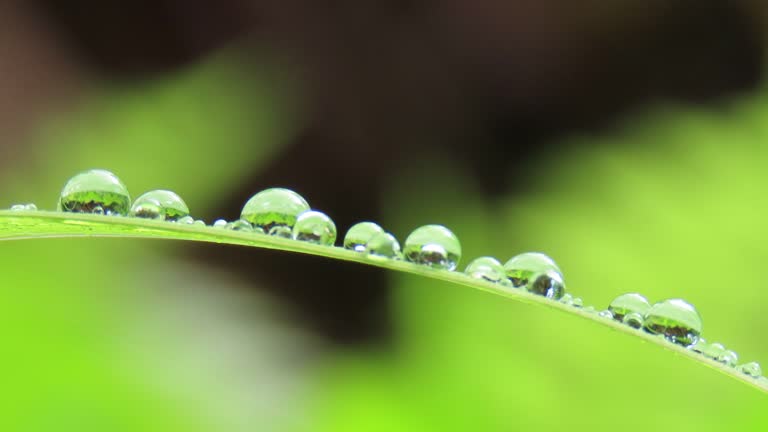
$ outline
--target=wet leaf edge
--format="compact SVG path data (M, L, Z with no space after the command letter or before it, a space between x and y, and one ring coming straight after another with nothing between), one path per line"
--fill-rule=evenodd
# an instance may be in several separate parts
M468 287L495 294L524 303L542 306L580 317L659 346L717 371L768 394L768 378L762 377L755 379L737 370L658 337L571 306L520 290L472 278L460 272L453 272L432 269L404 261L372 258L367 255L338 247L323 246L282 238L205 226L190 225L143 219L45 211L18 211L0 210L0 241L9 240L52 238L101 237L136 238L172 240L184 240L253 247L305 254L368 265L430 278Z

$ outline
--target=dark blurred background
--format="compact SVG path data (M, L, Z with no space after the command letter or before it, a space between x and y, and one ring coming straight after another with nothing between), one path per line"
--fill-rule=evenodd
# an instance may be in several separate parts
M195 204L193 212L209 221L219 217L235 219L248 196L269 186L285 186L299 191L315 207L329 212L342 232L359 220L386 221L401 239L415 225L431 222L479 220L464 238L480 237L490 249L511 255L524 245L545 248L517 232L501 234L515 245L510 249L488 240L497 237L487 219L526 207L532 196L556 197L557 184L591 160L610 159L608 174L585 168L580 191L565 194L595 213L593 230L651 230L645 214L655 203L606 218L628 223L612 229L596 221L627 202L641 202L619 184L617 195L605 197L594 191L631 171L643 182L667 187L655 173L671 162L670 176L687 178L719 169L716 161L690 169L673 155L689 154L698 162L696 136L714 136L719 132L702 132L720 112L750 118L749 98L763 93L766 3L760 1L560 0L528 1L390 1L228 0L216 2L138 1L120 4L74 0L68 2L5 0L0 6L0 160L7 174L28 167L48 172L44 156L53 154L64 177L52 176L51 185L92 164L110 169L121 157L136 160L118 173L126 182L154 187L148 180L172 181L174 171L191 170L170 187ZM216 290L267 293L295 326L329 350L403 351L409 329L401 324L405 300L392 293L401 283L374 269L300 256L240 248L184 245L173 252L194 268L206 268L241 281ZM545 203L533 213L550 216L554 227L576 220L578 211ZM504 430L507 426L542 427L537 421L476 423L471 415L453 425ZM606 245L631 264L630 256L655 253L630 242L628 250ZM590 236L569 238L561 237L573 250L590 249ZM23 188L5 180L11 190L43 190L43 182ZM515 227L536 239L537 224ZM730 140L713 139L717 148L729 153ZM584 286L607 281L587 275ZM377 415L360 415L357 429ZM666 140L682 143L683 147L656 145ZM647 235L664 239L664 229ZM613 283L608 292L626 291ZM633 390L620 390L631 400ZM412 210L397 212L406 203Z

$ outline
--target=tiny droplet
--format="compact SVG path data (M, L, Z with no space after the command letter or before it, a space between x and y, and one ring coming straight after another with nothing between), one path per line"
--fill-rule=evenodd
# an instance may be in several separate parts
M756 362L750 362L738 366L738 369L743 373L754 378L758 378L762 376L762 370L760 364Z

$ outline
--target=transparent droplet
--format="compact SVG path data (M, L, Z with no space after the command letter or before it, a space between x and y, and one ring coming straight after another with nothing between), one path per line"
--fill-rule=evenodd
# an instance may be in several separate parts
M643 326L644 318L640 313L634 312L630 312L625 314L622 320L623 323L633 328L638 329ZM615 313L614 316L615 319Z
M281 237L289 237L299 215L311 209L305 199L292 190L281 188L271 188L260 192L251 197L244 206L241 213L241 218L260 228L271 235L276 235ZM287 236L285 230L273 230L277 227L287 227Z
M193 224L195 221L193 217L189 216L185 216L180 218L175 222L182 224Z
M332 246L336 240L337 232L335 224L327 215L321 212L312 210L303 213L297 218L292 235L294 239L316 244Z
M194 221L194 225L201 226L206 226L205 220L197 219Z
M223 228L227 227L227 221L223 219L216 219L213 224L212 226L216 228Z
M703 338L699 338L695 344L689 347L692 351L699 353L703 353L703 352L706 348L708 345L707 341Z
M227 229L228 228L234 231L238 231L253 232L253 226L248 221L241 219L237 220L227 224Z
M579 297L575 297L574 299L573 297L572 305L577 308L582 308L583 306L583 299Z
M366 244L365 252L373 257L383 257L393 259L399 259L402 257L400 245L397 239L390 233L383 232L373 236Z
M655 334L663 334L669 341L685 346L689 346L696 343L702 331L702 321L700 316L696 310L692 305L681 299L669 299L654 304L648 311L645 316L644 325L644 329L649 332Z
M565 286L560 273L554 270L549 270L536 275L530 280L526 286L527 290L532 293L556 300L561 299L565 292Z
M738 354L734 351L730 350L726 350L726 351L719 355L716 360L728 366L735 367L738 361Z
M359 252L364 252L368 241L374 236L385 231L377 224L372 222L361 222L352 226L345 235L343 244L344 248L353 250Z
M95 213L111 215L127 215L131 205L131 200L127 188L114 174L106 170L94 169L77 174L67 182L61 192L58 204L59 211L82 213ZM96 208L102 209L99 213Z
M291 227L279 225L277 226L273 226L268 232L269 235L278 237L287 238L292 238L293 231Z
M715 342L715 343L706 344L701 347L701 353L707 357L714 359L716 359L726 352L726 349L723 344Z
M37 206L33 203L30 203L26 204L26 210L29 211L34 211L38 210Z
M439 225L426 225L416 229L409 235L405 241L404 252L405 257L408 261L429 266L433 268L451 270L455 270L461 257L461 246L459 240L450 230L443 226Z
M737 368L743 373L754 378L758 378L762 376L762 370L760 364L756 362L750 362L738 366Z
M615 319L618 321L623 321L624 316L629 313L635 312L644 316L647 313L651 306L647 299L643 296L637 293L626 293L628 294L623 294L615 298L610 304L608 308L613 314Z
M476 258L465 268L465 273L473 278L485 280L490 282L497 283L506 278L503 266L497 259L489 256Z
M26 205L22 204L15 204L10 207L11 212L12 211L22 211L26 210Z
M603 318L613 319L614 317L613 313L609 310L603 310L599 312L598 315Z
M153 190L143 194L136 199L133 204L130 211L130 216L143 217L153 219L163 219L169 221L177 221L182 218L189 215L189 209L184 201L174 192L167 190Z
M566 292L560 300L561 303L571 306L573 305L573 298L571 294L567 293Z
M515 287L523 287L529 284L531 279L534 275L550 271L554 271L560 274L562 280L562 274L559 268L552 259L543 253L535 252L527 252L515 256L510 259L503 265L507 276Z
M595 307L590 305L589 305L583 308L584 313L585 312L590 313L595 313L597 312Z

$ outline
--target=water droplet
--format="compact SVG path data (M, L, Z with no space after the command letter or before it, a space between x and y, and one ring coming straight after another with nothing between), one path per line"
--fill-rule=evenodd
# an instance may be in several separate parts
M510 259L503 265L507 276L515 287L522 287L527 286L534 275L550 271L554 271L560 274L562 280L562 274L559 268L552 259L543 253L533 252L527 252L515 256Z
M501 263L495 258L486 256L477 258L470 263L465 269L465 273L473 278L485 280L490 282L497 283L507 278L506 277L504 269Z
M426 225L416 229L409 235L405 241L404 252L405 257L408 261L429 266L433 268L455 270L461 257L461 246L459 240L450 230L443 226L439 225Z
M177 221L182 218L189 215L189 209L184 201L176 193L166 190L153 190L143 194L136 199L133 204L130 211L131 216L153 219L161 219L169 221Z
M345 235L343 244L344 248L353 250L359 252L364 252L368 241L376 235L385 232L378 224L371 222L361 222L352 226Z
M216 228L223 228L227 227L227 221L223 219L219 219L215 220L212 226Z
M573 297L572 305L577 308L582 308L583 306L583 299L579 297L575 297L574 299Z
M312 210L303 213L297 218L292 235L294 239L317 244L332 246L336 240L337 234L337 230L334 222L324 213Z
M365 252L372 257L383 257L393 259L400 259L402 255L400 245L397 239L390 233L383 232L373 236L366 244Z
M573 298L571 294L567 293L561 297L560 302L567 305L572 306L573 304Z
M706 344L701 347L701 353L707 357L714 359L716 359L726 352L726 349L723 344L714 342L716 343Z
M589 313L596 313L596 310L594 306L593 306L590 305L583 308L583 311Z
M29 204L15 204L10 207L11 212L12 211L34 211L38 210L36 205L32 203L27 203Z
M291 237L291 232L300 214L310 210L308 203L297 193L288 189L280 188L271 188L260 192L251 197L244 206L241 213L241 218L260 228L271 235L283 237ZM275 230L276 227L283 227L288 229Z
M663 334L669 341L685 346L689 346L696 343L701 333L702 327L701 317L693 306L681 299L669 299L657 303L652 306L645 315L644 328L647 331L654 334Z
M750 362L738 366L738 370L747 375L756 378L762 377L762 370L760 365L756 362Z
M644 322L644 318L640 313L634 312L630 312L625 314L622 320L623 323L633 328L638 329L642 327ZM615 319L615 313L614 316Z
M185 216L180 218L175 222L182 224L193 224L195 220L194 219L193 217L189 216Z
M703 353L703 351L708 345L707 341L703 338L699 338L695 344L689 347L692 351L699 353Z
M238 231L253 232L253 226L248 221L241 219L236 220L226 225L230 230Z
M198 219L194 221L194 225L201 226L206 226L206 224L204 220Z
M738 361L738 357L737 353L731 350L727 350L719 355L716 360L728 366L735 367Z
M613 319L614 317L613 313L609 310L603 310L598 313L598 314L600 317L609 319Z
M285 226L273 226L268 232L269 235L284 238L292 238L292 234L293 232L291 227Z
M94 169L77 174L68 181L61 192L58 207L60 211L80 213L92 213L112 215L127 215L131 204L130 196L126 187L114 174L106 170Z
M533 276L532 282L530 282L526 285L526 289L530 292L539 295L556 300L561 299L565 292L565 287L560 273L554 270L549 270Z
M643 296L637 293L626 293L628 294L623 294L615 298L610 304L608 308L613 314L615 319L621 322L626 314L634 312L644 316L647 313L651 306L647 299Z

